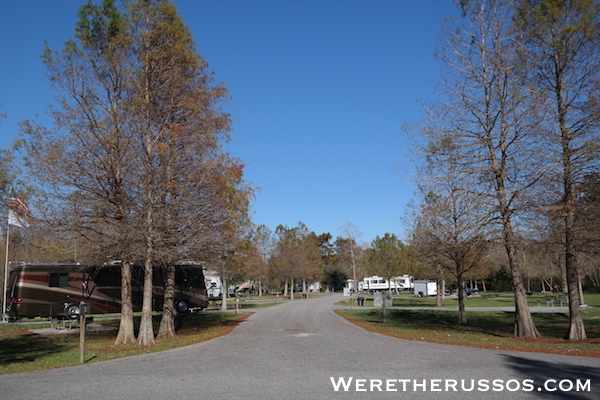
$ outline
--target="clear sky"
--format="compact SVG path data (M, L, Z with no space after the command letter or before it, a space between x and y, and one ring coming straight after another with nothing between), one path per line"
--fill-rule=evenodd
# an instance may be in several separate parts
M433 92L432 83L438 76L438 64L433 55L442 18L458 14L452 0L176 0L179 11L194 35L198 51L208 62L217 80L227 83L232 99L227 108L235 121L230 152L246 164L246 179L260 189L252 205L253 221L274 228L278 225L295 226L301 221L318 234L329 232L335 237L343 235L342 226L350 221L362 234L361 241L367 242L388 232L405 238L406 228L402 222L407 204L414 195L408 149L411 145L402 135L402 125L418 122L421 107L417 101L430 98ZM1 0L0 5L0 112L8 115L0 124L0 146L7 147L19 132L19 122L30 118L44 122L47 104L52 103L52 96L40 57L45 41L55 50L60 50L64 41L73 36L77 10L87 0Z

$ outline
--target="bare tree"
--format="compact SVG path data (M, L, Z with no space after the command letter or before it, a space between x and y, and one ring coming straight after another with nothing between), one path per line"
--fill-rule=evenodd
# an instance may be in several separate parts
M568 338L572 340L586 340L586 333L580 309L580 272L577 260L577 238L575 225L576 215L577 186L591 170L598 170L598 150L600 122L597 94L600 83L600 3L592 0L581 0L559 1L545 0L533 2L524 0L517 3L514 30L519 34L523 52L528 62L525 66L535 72L536 79L531 82L532 90L537 94L533 102L544 105L550 116L540 127L547 136L550 147L549 153L556 165L555 178L548 188L552 190L558 189L552 201L563 221L565 264L569 300L570 324Z
M388 281L388 289L391 293L391 286L392 278L407 272L408 268L408 248L393 234L385 233L383 237L376 236L372 243L370 248L367 253L366 263L368 271L380 275Z
M355 225L348 221L341 227L346 237L336 239L337 249L336 253L339 260L346 266L346 270L349 276L352 276L354 291L356 294L358 291L358 282L357 277L362 276L360 269L363 250L358 246L357 241L363 235Z
M452 188L442 194L428 193L425 197L423 206L416 220L412 236L411 245L419 252L430 260L431 264L442 268L456 278L458 286L459 313L458 324L467 324L468 320L465 308L464 276L483 262L489 246L486 229L485 217L478 209L478 203L468 191Z
M271 230L265 225L253 225L249 233L249 244L253 249L254 256L251 259L250 263L247 264L246 273L258 282L258 293L259 297L262 296L262 287L267 275L268 262L273 248L273 239Z
M421 133L435 144L426 148L425 153L431 162L438 162L441 169L451 161L454 173L468 177L469 185L461 188L472 192L479 201L478 206L496 216L501 230L499 234L506 250L511 273L516 308L514 336L534 337L539 336L528 307L517 252L517 237L514 230L515 216L526 211L531 199L528 193L546 168L536 162L536 141L533 131L537 117L534 109L527 107L528 92L522 89L527 78L527 70L522 68L509 27L511 14L510 2L502 0L486 1L475 0L459 3L464 17L456 23L447 22L445 40L440 50L440 57L446 69L441 95L442 100L438 105L427 109L427 125L421 128Z

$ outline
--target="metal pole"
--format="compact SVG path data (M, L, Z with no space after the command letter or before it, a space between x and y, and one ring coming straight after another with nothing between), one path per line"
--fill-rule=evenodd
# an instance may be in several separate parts
M7 235L5 251L5 263L4 272L3 295L3 299L2 306L3 304L2 315L2 321L6 323L7 317L6 311L7 307L7 284L8 274L9 244L10 228L10 224L7 223Z
M83 364L85 363L85 340L86 326L85 303L81 301L79 306L80 314L79 316L80 320L80 363Z

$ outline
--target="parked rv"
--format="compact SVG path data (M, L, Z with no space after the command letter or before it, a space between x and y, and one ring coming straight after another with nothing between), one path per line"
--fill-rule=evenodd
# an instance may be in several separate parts
M365 277L362 281L358 281L359 291L365 291L370 292L388 290L397 290L401 291L410 290L413 288L413 277L408 275L393 277L388 283L388 280L382 277L376 275L374 276ZM352 290L353 286L353 282L347 283Z
M79 314L79 304L83 301L90 305L89 314L121 312L121 265L93 266L86 266L78 264L21 264L12 268L8 282L8 292L7 313L12 320L27 317L76 318ZM186 312L193 308L207 308L208 302L202 266L191 263L176 265L175 288L175 306L178 312ZM132 269L132 298L134 311L140 311L142 304L143 282L143 268L135 265ZM153 299L153 310L161 311L164 300L164 278L160 269L156 269L154 276Z
M208 300L213 301L222 299L223 288L222 281L217 272L207 270L205 276L205 283L207 292Z

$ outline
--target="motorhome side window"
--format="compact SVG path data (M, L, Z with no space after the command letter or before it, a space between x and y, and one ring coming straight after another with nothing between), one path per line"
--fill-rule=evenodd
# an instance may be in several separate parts
M69 274L67 273L49 273L48 275L48 279L49 287L67 287L68 285L68 280Z
M93 279L96 284L102 286L121 286L121 271L120 267L110 266L112 267L103 267L98 269Z
M189 279L189 284L194 287L200 287L203 280L203 275L200 274L196 271L191 270L193 271L187 271L189 272L188 281Z

